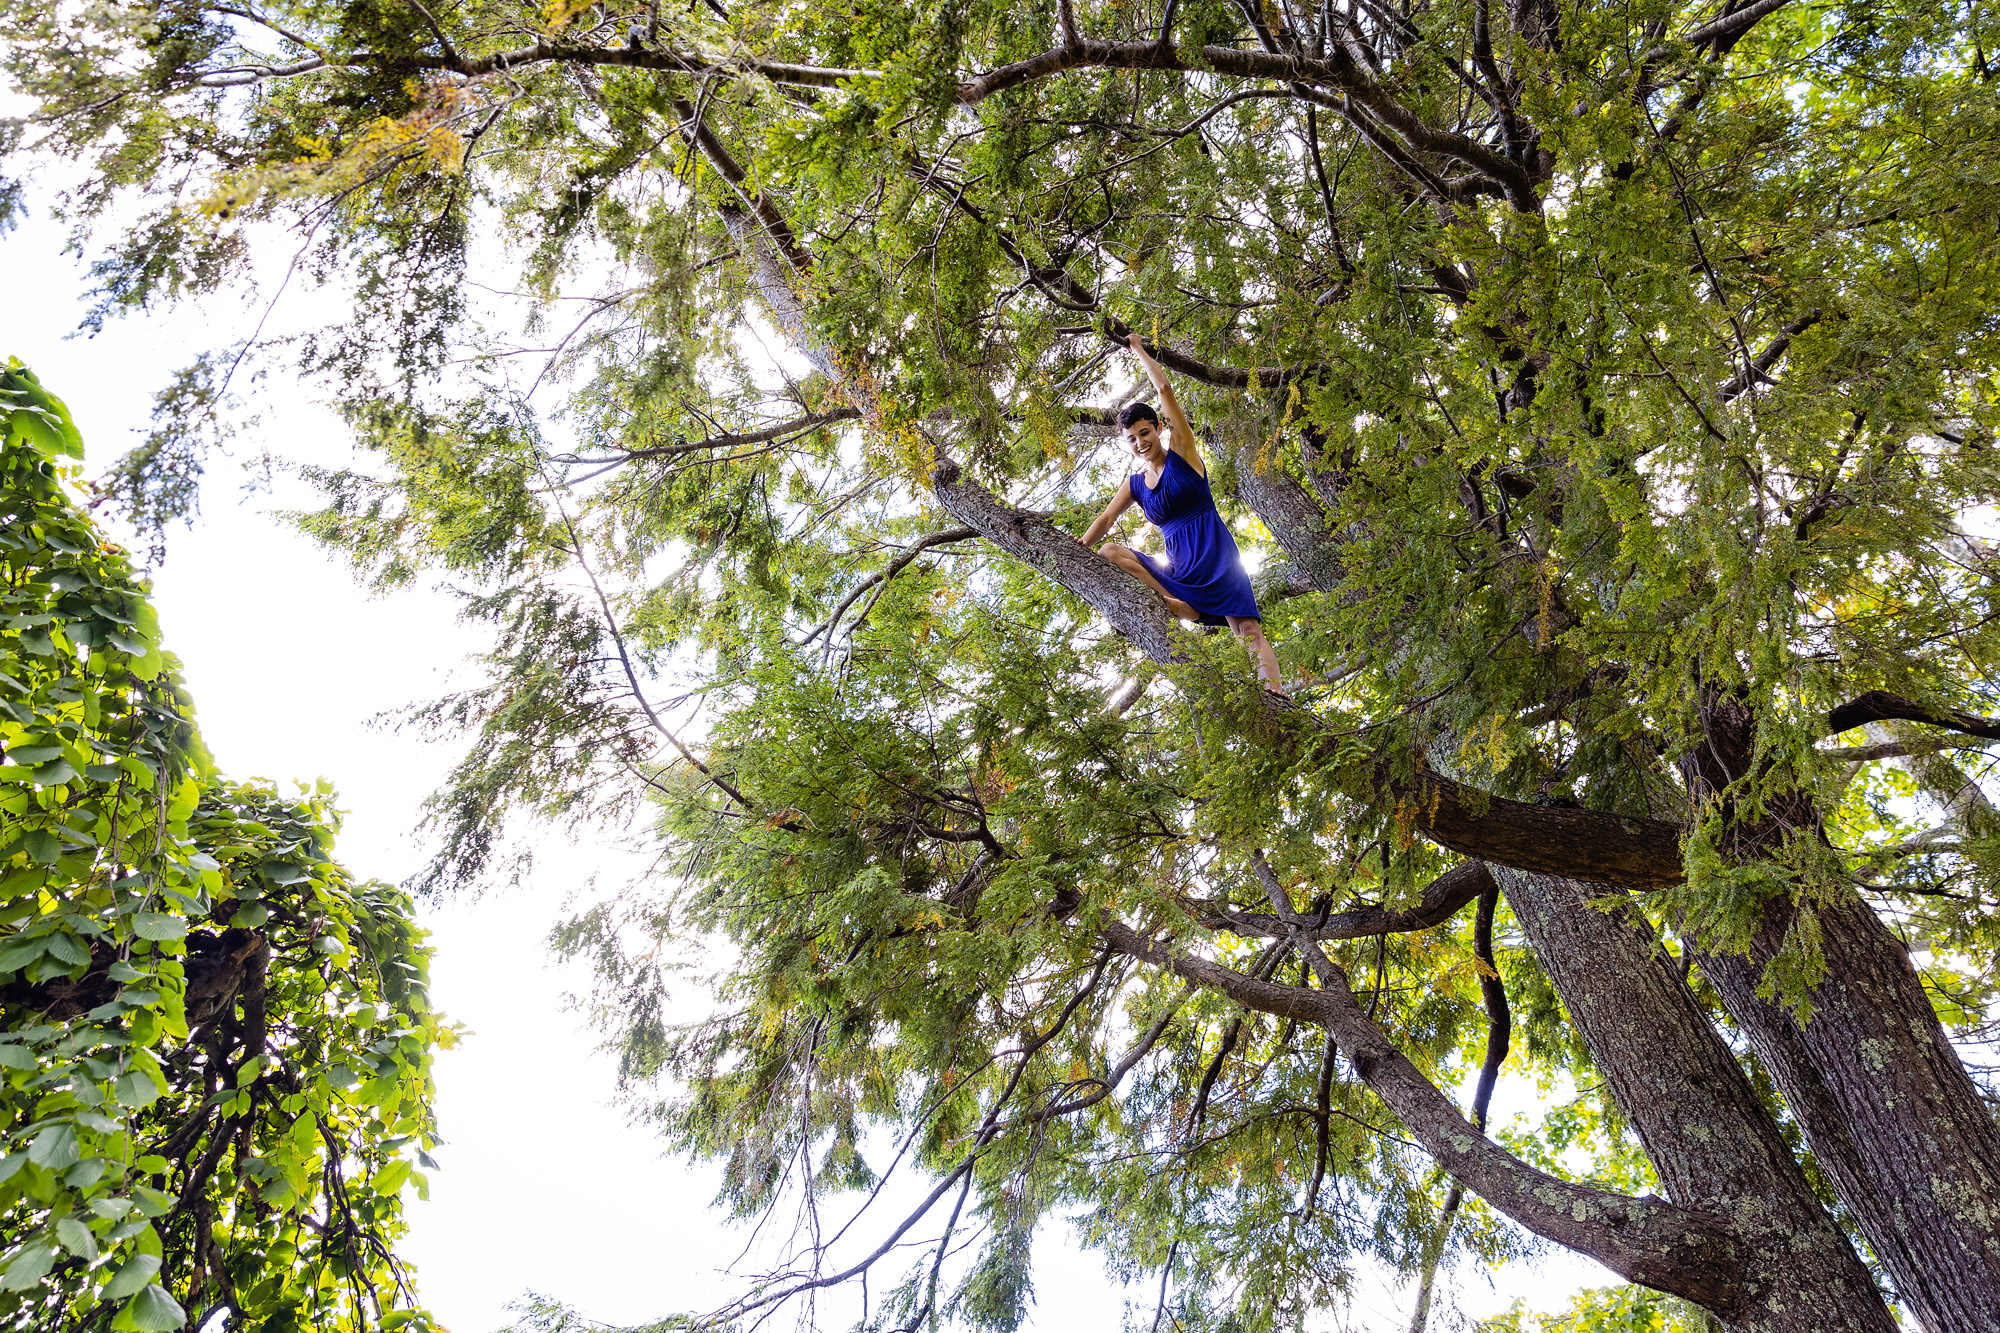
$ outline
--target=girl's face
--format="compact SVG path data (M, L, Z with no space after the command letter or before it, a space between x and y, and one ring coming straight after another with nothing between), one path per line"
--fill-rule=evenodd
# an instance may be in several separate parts
M1124 435L1135 457L1150 461L1164 451L1163 439L1157 422L1141 418L1124 428Z

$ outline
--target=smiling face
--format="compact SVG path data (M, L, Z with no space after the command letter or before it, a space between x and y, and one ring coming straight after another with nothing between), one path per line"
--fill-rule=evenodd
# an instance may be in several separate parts
M1158 422L1140 417L1124 428L1124 436L1134 456L1150 465L1156 465L1163 459L1165 452L1164 440Z

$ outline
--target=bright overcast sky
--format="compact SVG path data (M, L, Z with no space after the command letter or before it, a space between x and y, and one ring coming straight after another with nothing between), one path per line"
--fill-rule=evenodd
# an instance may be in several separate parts
M611 1105L613 1068L563 997L581 978L550 967L540 941L571 895L589 893L591 877L629 872L615 853L544 837L532 879L522 890L427 906L435 947L434 1001L472 1034L437 1064L442 1145L428 1203L416 1205L407 1249L425 1301L453 1333L490 1333L508 1322L506 1306L530 1289L567 1302L597 1321L631 1323L710 1305L730 1288L717 1272L743 1242L705 1208L714 1191L710 1173L661 1159L658 1142ZM335 781L348 813L337 853L357 875L400 882L423 860L414 829L418 805L449 767L453 752L371 723L380 713L441 692L478 640L456 623L454 601L435 588L370 599L342 567L271 513L311 502L295 484L249 493L238 462L219 458L209 469L199 525L174 536L154 589L167 647L181 657L210 750L232 776ZM62 249L65 235L38 212L0 242L7 282L7 339L0 356L20 356L73 411L95 468L125 451L147 427L153 392L192 354L239 338L260 312L226 298L159 317L121 320L95 339L72 338L88 276ZM1117 1287L1059 1231L1037 1248L1035 1330L1115 1329L1128 1300L1149 1305L1155 1290ZM346 456L337 424L323 407L276 377L255 390L259 423L232 446L236 455L338 461ZM1616 1280L1592 1264L1558 1255L1505 1277L1505 1296L1481 1276L1458 1274L1450 1287L1463 1314L1487 1315L1521 1291L1539 1308L1559 1307L1572 1287ZM1408 1289L1362 1298L1345 1322L1370 1331L1408 1325ZM312 300L288 297L268 332L310 322Z

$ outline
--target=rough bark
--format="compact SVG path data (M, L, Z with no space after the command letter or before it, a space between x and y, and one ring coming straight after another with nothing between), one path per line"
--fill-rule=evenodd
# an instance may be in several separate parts
M1336 592L1345 581L1344 563L1340 557L1340 543L1334 539L1327 508L1314 495L1265 455L1264 449L1254 445L1238 450L1236 457L1237 486L1239 497L1256 512L1295 566L1319 591Z
M1800 909L1786 895L1767 901L1747 953L1706 955L1701 966L1804 1128L1809 1145L1904 1300L1930 1333L1970 1333L2000 1328L2000 1131L1947 1037L1903 945L1858 896L1848 893L1814 906L1826 971L1809 996L1812 1014L1802 1024L1788 1007L1759 995L1759 985ZM1740 701L1716 695L1702 709L1705 744L1690 753L1682 768L1692 790L1721 803L1724 850L1744 859L1770 849L1784 836L1818 835L1816 812L1805 792L1768 797L1758 818L1736 820L1729 793L1754 763L1755 717ZM1890 696L1863 696L1874 712L1905 703ZM1962 730L1970 715L1955 715L1946 725Z
M212 1019L233 1001L249 974L261 977L268 954L268 942L259 933L233 927L219 934L195 930L186 936L183 964L186 986L184 1001L186 1020L195 1027ZM21 977L0 986L0 1011L17 1010L39 1013L51 1021L68 1021L118 997L124 986L108 974L121 955L117 946L109 940L96 940L91 944L91 961L83 974L75 978L57 977L34 983Z
M1827 718L1828 731L1835 734L1872 722L1906 720L1929 723L1967 734L1992 739L2000 739L2000 722L1958 710L1930 706L1882 691L1869 691L1831 711Z
M1683 879L1679 829L1670 823L1609 813L1527 803L1493 796L1424 768L1408 780L1409 815L1423 835L1455 852L1523 870L1645 890L1667 887Z
M1827 974L1811 994L1812 1015L1801 1025L1787 1007L1758 996L1758 981L1782 940L1788 912L1774 913L1747 955L1703 956L1701 966L1798 1119L1816 1159L1895 1285L1898 1295L1929 1333L1983 1333L2000 1328L2000 1133L1944 1033L1907 953L1866 904L1852 897L1817 911Z
M1046 520L1004 503L984 488L963 479L957 463L945 459L933 471L933 490L947 511L1010 555L1025 562L1090 604L1153 661L1164 664L1187 660L1176 640L1173 619L1160 595Z
M1775 1123L1636 908L1620 901L1603 911L1603 887L1496 866L1493 871L1517 919L1653 1164L1671 1200L1723 1213L1750 1253L1738 1328L1891 1329L1895 1326L1851 1244L1815 1196Z

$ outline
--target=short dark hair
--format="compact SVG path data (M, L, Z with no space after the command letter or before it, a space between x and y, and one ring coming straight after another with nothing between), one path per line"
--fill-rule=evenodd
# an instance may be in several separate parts
M1120 429L1128 429L1138 421L1143 420L1151 421L1157 426L1160 418L1151 404L1143 401L1129 403L1119 411L1117 421Z

